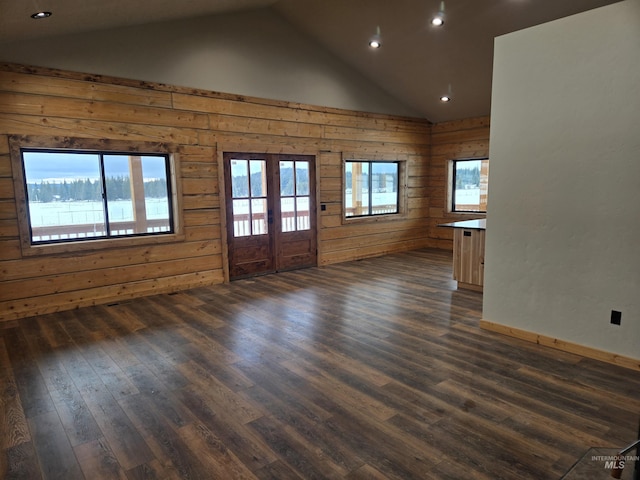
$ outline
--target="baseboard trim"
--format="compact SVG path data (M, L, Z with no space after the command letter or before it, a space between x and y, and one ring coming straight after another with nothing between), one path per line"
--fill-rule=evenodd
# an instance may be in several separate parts
M585 357L602 361L634 370L640 372L640 359L636 359L608 352L562 340L508 326L495 323L484 319L480 321L480 328L538 344Z

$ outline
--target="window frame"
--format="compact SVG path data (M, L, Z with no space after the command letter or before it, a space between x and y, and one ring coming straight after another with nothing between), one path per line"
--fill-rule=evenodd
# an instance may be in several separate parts
M91 139L64 137L47 137L14 135L9 137L10 152L12 163L20 246L24 256L64 253L70 253L89 250L176 242L184 240L182 225L183 212L179 204L180 195L176 172L180 171L176 146L163 143ZM24 169L23 152L69 152L85 154L112 155L154 155L166 157L167 184L169 203L169 215L173 228L173 232L142 233L93 237L36 242L32 242L32 229L29 211L26 177ZM100 180L104 189L103 168ZM109 200L103 197L104 206ZM104 223L108 222L107 216Z
M486 210L455 210L455 203L456 167L457 162L484 161L489 161L489 157L483 156L484 157L461 158L452 159L448 161L447 189L446 204L446 213L453 216L469 215L480 216L486 216L487 212ZM488 181L488 175L487 177L487 183Z
M347 153L343 153L341 169L342 187L340 192L342 208L342 224L349 223L391 221L401 220L406 218L407 176L407 157L400 155L393 155L375 154L364 157L360 154ZM353 162L367 163L370 165L377 163L394 163L398 165L398 177L397 208L396 212L375 214L357 215L347 216L347 206L345 201L346 179L346 163ZM372 181L372 176L370 175L370 181Z

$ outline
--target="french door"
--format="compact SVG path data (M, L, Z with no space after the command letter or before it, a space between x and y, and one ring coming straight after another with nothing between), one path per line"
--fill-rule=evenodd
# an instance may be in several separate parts
M224 153L225 186L229 271L231 279L313 266L317 265L317 237L315 187L315 157L303 155Z

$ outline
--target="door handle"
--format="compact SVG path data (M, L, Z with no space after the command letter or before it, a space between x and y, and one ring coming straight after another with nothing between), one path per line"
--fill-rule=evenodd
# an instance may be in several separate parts
M273 223L273 214L272 209L268 209L268 223L271 224Z

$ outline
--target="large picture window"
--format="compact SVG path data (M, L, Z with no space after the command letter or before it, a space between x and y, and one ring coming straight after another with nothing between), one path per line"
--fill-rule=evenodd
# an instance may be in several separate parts
M345 162L344 193L345 217L358 217L391 214L399 214L399 192L400 162L366 161L357 161L347 160Z
M172 197L170 177L170 159L168 154L20 148L21 154L31 245L122 237L165 234L174 232Z
M486 213L487 209L487 193L489 169L489 159L474 159L452 160L452 168L450 189L451 193L451 212L482 213Z

